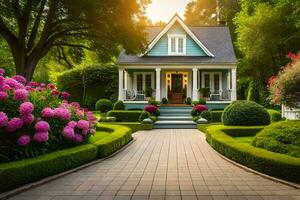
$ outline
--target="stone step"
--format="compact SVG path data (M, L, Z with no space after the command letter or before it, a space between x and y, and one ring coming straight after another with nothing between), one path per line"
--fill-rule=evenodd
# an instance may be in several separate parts
M197 128L197 124L192 121L157 121L154 125L153 129L193 129Z
M192 119L193 118L189 115L185 116L177 116L179 115L174 116L170 115L172 116L160 116L158 117L158 121L166 121L164 120L173 121L191 121Z

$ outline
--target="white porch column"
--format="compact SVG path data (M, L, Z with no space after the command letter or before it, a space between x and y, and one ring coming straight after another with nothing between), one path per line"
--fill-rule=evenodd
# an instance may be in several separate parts
M119 89L118 96L118 100L124 100L124 88L123 84L124 76L124 69L119 69Z
M231 72L231 79L232 83L231 94L231 100L233 101L237 100L236 89L236 81L237 81L236 77L237 73L237 69L232 69Z
M128 73L125 69L124 74L124 89L125 91L128 90Z
M156 91L155 100L157 101L161 101L161 96L160 92L161 94L160 89L161 85L160 76L161 69L159 68L154 69L156 70Z
M193 101L197 101L198 99L198 83L197 85L198 80L197 73L198 75L198 70L197 68L193 68L193 79L192 94L192 99Z

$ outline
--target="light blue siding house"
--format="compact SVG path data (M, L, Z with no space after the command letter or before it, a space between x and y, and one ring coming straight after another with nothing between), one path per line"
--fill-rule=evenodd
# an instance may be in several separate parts
M147 51L140 55L126 55L123 51L118 58L119 74L119 100L123 100L127 105L132 104L145 104L148 97L152 97L159 101L166 97L170 103L177 104L183 104L188 97L194 101L205 98L210 106L216 108L222 108L234 100L236 100L236 59L228 27L188 27L177 14L163 27L148 27L147 31L149 44Z

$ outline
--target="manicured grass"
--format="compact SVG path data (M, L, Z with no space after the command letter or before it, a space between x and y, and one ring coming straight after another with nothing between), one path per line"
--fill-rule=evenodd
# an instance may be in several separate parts
M100 111L93 111L94 116L99 120L101 117L105 117L106 115L106 113L100 113Z
M220 153L229 158L248 167L256 170L263 173L276 177L295 182L300 183L299 175L300 169L300 159L286 155L272 152L259 148L250 145L242 142L230 136L231 135L236 136L240 133L244 136L250 135L248 134L253 134L258 131L260 127L247 126L241 127L236 127L236 131L233 126L228 127L223 125L210 125L202 126L198 126L201 131L205 132L206 136L206 139L211 146Z
M140 130L152 130L153 128L153 124L143 124L139 122L103 122L100 124L107 124L116 125L120 125L125 126L131 129L132 131L132 133L134 133Z
M102 139L108 136L109 134L110 136L110 132L104 131L97 131L96 134L90 137L89 140L90 143L93 143Z
M234 137L234 139L239 141L243 143L245 143L251 145L252 142L254 138L253 136L246 136L242 137Z

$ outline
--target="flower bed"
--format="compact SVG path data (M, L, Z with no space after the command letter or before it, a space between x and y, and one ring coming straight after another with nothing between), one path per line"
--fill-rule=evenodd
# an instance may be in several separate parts
M0 146L1 150L0 157L0 163L8 162L18 160L25 158L32 158L47 153L68 148L87 143L89 136L95 132L96 119L91 112L83 108L77 103L69 103L65 100L70 96L65 92L61 92L57 90L54 84L48 84L32 82L27 82L25 78L17 75L10 78L4 76L4 71L0 69Z

